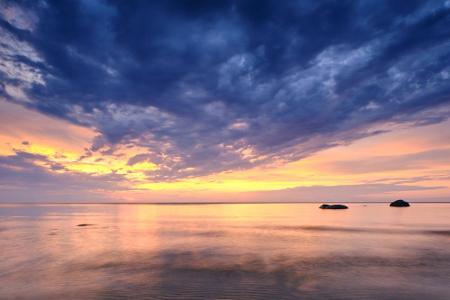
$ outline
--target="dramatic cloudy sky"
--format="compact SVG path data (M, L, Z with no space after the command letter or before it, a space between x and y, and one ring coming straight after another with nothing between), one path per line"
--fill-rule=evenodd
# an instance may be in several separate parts
M0 1L0 201L357 201L388 201L398 197L421 201L450 201L450 1L381 1L246 1L98 1L94 0L64 1Z

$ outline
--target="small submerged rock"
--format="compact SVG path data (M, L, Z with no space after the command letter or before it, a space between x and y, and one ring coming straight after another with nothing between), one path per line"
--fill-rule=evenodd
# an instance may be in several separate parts
M323 204L318 208L325 209L346 209L349 208L345 205L339 204L331 204L333 205L327 204Z
M397 200L396 200L390 203L390 206L393 207L409 207L410 205L409 203L401 199Z

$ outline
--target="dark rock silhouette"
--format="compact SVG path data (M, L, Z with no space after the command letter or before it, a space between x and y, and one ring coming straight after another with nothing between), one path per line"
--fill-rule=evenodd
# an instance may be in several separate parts
M328 205L330 204L323 204L318 208L325 209L346 209L349 208L345 205L339 204Z
M390 203L390 206L393 207L409 207L410 205L409 203L401 199L397 200L396 200Z

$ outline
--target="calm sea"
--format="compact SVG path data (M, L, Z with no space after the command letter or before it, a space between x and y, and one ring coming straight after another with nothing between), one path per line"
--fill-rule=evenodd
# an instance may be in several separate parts
M336 211L318 209L318 204L240 204L184 205L14 205L1 204L0 209L0 299L446 299L450 299L450 204L414 204L408 208L392 208L385 204L349 204L349 209Z

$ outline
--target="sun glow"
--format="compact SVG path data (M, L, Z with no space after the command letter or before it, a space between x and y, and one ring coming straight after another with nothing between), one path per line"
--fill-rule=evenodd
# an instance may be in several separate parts
M397 160L416 159L422 160L410 164L429 171L423 172L434 178L421 183L423 187L448 186L449 182L444 173L448 172L447 165L435 160L434 156L428 157L427 151L439 148L441 152L450 151L449 137L446 129L450 125L450 121L429 126L399 130L358 141L350 145L341 146L322 151L301 160L285 163L274 160L271 164L258 166L248 169L221 172L204 176L194 176L169 180L156 180L154 175L161 167L148 159L129 164L130 158L147 153L147 149L134 146L118 145L111 152L88 151L96 135L91 129L73 125L67 125L64 121L51 118L10 103L0 103L5 109L1 115L12 120L7 111L17 112L23 119L13 127L7 122L2 122L0 154L12 156L23 153L36 165L54 174L83 174L87 176L103 176L110 175L121 176L120 186L125 186L130 190L119 193L126 198L126 194L141 193L194 193L223 194L287 190L300 187L319 186L332 186L360 184L382 180L393 183L397 181L396 177L406 179L415 177L410 168L397 167ZM36 121L44 130L33 129ZM255 155L254 150L246 150L245 155ZM186 174L196 170L192 168L185 168ZM376 163L369 164L370 160Z

